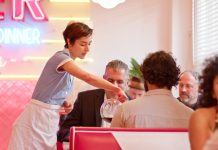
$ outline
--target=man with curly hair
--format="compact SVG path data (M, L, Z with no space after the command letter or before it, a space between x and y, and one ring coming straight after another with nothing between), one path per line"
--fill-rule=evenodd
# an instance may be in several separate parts
M180 102L173 96L171 91L172 87L177 85L178 81L178 77L180 73L180 69L178 68L176 63L173 57L169 53L162 51L158 51L148 55L145 59L141 67L144 79L144 83L148 91L141 97L136 100L127 102L122 104L117 110L112 120L111 127L117 127L140 128L188 128L188 124L189 120L192 110L184 105Z

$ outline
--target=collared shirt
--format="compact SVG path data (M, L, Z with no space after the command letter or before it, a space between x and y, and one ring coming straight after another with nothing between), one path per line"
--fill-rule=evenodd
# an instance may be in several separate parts
M32 98L33 99L38 100L42 102L54 105L62 105L64 101L69 94L72 89L73 85L73 78L68 72L64 71L59 71L58 68L67 62L73 60L70 56L69 52L66 48L65 50L56 52L48 61L45 66L38 81L33 93Z
M126 102L121 105L117 110L113 118L111 125L111 127L120 127L137 128L135 127L142 128L188 128L188 124L190 116L192 112L192 110L181 103L175 98L173 96L170 90L162 89L158 89L154 90L150 90L144 94L145 95L133 101Z
M106 122L106 121L102 119L101 126L102 127L110 127L111 125L111 123L110 122ZM102 104L107 100L106 94L104 94L104 102ZM101 112L103 110L100 110L100 114ZM102 109L104 108L99 108Z

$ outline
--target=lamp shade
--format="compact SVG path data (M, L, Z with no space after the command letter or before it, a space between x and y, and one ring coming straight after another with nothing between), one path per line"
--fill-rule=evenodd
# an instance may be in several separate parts
M91 0L95 3L98 3L99 4L103 7L108 9L113 8L119 4L125 2L125 0Z

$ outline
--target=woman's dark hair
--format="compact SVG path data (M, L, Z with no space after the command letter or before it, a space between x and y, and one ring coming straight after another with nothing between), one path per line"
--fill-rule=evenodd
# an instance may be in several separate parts
M217 101L216 99L212 97L213 89L213 83L215 78L218 74L218 55L215 56L207 59L206 59L204 63L205 68L203 69L202 74L199 78L200 82L200 91L202 95L202 98L200 100L200 106L203 107L210 107L215 106L217 105Z
M82 37L91 36L93 31L93 29L89 28L90 27L85 24L80 22L71 22L73 23L69 23L63 33L63 35L65 42L65 46L63 47L68 48L67 38L68 39L70 39L70 43L73 44L74 44L74 42L78 39Z
M166 86L169 90L170 89L178 84L178 77L180 73L180 69L179 66L178 68L174 59L169 53L162 51L158 51L148 55L141 66L141 70L143 74L144 80L151 84L154 84L159 87L162 88Z

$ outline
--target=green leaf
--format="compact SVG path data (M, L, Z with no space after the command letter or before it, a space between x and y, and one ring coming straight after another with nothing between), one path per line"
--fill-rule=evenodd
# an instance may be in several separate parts
M136 77L140 79L143 79L143 75L140 69L140 66L138 62L133 58L131 58L131 65L129 73L130 78L131 77Z

